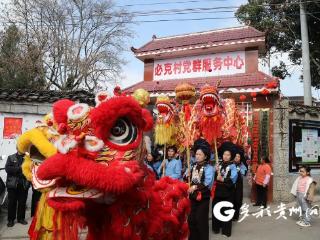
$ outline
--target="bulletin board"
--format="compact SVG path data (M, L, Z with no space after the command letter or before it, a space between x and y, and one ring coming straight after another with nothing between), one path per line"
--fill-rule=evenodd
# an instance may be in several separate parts
M297 120L289 120L289 171L294 172L298 170L300 165L308 165L313 168L320 168L320 122L315 121Z

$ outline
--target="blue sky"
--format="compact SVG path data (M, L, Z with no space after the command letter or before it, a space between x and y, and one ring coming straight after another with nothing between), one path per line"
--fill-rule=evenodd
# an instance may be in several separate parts
M230 17L230 19L218 19L212 20L190 21L165 22L147 23L140 23L132 27L135 34L134 38L129 40L128 49L132 46L139 47L151 40L153 33L158 37L167 36L186 33L203 31L222 28L240 26L240 23L234 18L234 13L232 12L222 13L196 14L153 16L135 18L138 20L155 20L160 19L183 18ZM135 5L134 7L127 7L128 10L133 11L141 11L145 12L158 10L169 9L203 8L209 7L230 6L238 6L247 2L247 0L205 0L192 3L167 4L147 6L148 5L136 5L134 4L167 3L171 1L168 0L118 0L114 2L118 5ZM121 78L121 86L126 87L143 80L143 63L134 57L133 53L130 50L124 54L126 61L128 62L124 69L123 76ZM281 91L286 96L294 96L303 95L303 86L299 79L301 72L301 67L297 66L292 66L289 71L293 73L292 77L281 81ZM281 59L290 64L286 54L279 54L271 59L271 65L275 64ZM264 67L261 65L260 70L268 73L268 67ZM313 90L313 95L318 98L318 92ZM188 0L172 0L171 2L182 2Z

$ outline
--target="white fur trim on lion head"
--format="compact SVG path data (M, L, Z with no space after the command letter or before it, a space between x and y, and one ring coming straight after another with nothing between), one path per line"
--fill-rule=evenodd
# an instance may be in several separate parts
M85 138L84 145L86 149L87 150L91 152L96 152L101 150L104 146L104 142L100 139L94 136L86 136Z
M62 135L55 143L55 145L60 153L65 154L69 152L69 151L77 146L77 142L74 136Z
M81 103L77 103L79 104L75 104L70 107L69 108L67 113L68 119L69 120L79 120L88 114L90 110L90 108L87 104Z

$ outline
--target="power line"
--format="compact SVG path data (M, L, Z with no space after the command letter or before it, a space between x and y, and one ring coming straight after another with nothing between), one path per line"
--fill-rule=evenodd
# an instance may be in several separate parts
M188 18L178 19L180 18L172 19L166 19L150 20L139 20L133 22L135 23L148 23L159 22L163 22L180 21L191 21L208 20L215 20L232 19L236 19L236 17L209 17L205 18Z
M235 7L228 6L224 6L224 7L202 8L195 8L179 9L175 9L163 10L163 12L167 12L168 14L161 14L161 11L141 12L132 12L134 13L141 14L140 17L145 17L157 15L167 15L170 13L172 15L177 14L177 15L181 14L196 13L209 13L230 12L230 13L235 11L221 11L201 12L204 11L215 9L224 9L233 8ZM144 20L123 21L119 21L109 22L112 24L133 23L149 23L164 22L185 21L190 21L211 20L237 19L234 16L230 17L232 16L228 17L212 17L190 18L178 18L166 19ZM22 24L21 22L15 21L1 21L0 19L0 23L7 24L14 24L12 23ZM102 16L110 17L109 15L105 14L96 14L92 16ZM41 23L41 21L33 20L34 23ZM298 14L288 14L286 15L296 16L300 14ZM180 11L191 11L194 10L194 12L177 12ZM66 23L66 25L78 25L73 23L71 24ZM120 15L115 17L119 17L122 15L120 13ZM139 15L135 15L133 16L139 17ZM317 0L317 2L320 2L320 0ZM293 4L298 4L296 3L290 3ZM306 13L309 14L313 14L311 13ZM316 1L312 1L313 3ZM312 13L316 13L318 12L314 12ZM74 16L72 17L76 17L78 16Z
M131 11L130 13L134 14L153 13L161 13L166 12L164 13L175 12L181 12L199 10L204 11L215 10L234 9L238 9L242 6L218 6L216 7L211 7L193 8L174 9L159 9L152 11ZM258 6L262 7L275 6L281 6L285 4L258 4L260 5L255 5ZM315 0L311 1L307 1L304 3L313 3L320 2L320 0ZM295 5L299 5L299 3L287 3L284 5L288 6Z
M228 0L192 0L188 1L175 1L165 2L147 3L139 3L133 4L121 5L115 6L118 7L129 7L142 6L146 6L163 5L176 4L191 3L208 2L225 2Z
M217 20L232 19L236 19L236 17L209 17L207 18L185 18L181 19L177 18L173 19L167 19L149 20L142 20L124 21L120 21L110 22L110 24L115 24L134 23L147 23L164 22L183 21L191 21L210 20ZM23 23L15 21L0 21L0 23L9 24L23 24ZM69 23L65 23L65 25L73 26L77 26L80 24ZM39 23L41 22L39 21L34 21Z
M181 12L164 13L152 13L138 14L134 14L135 17L152 16L159 16L172 15L176 15L193 14L198 14L221 13L233 13L236 11L230 10L224 10L220 11L197 11Z
M142 6L146 6L151 5L149 6L156 5L164 5L176 3L190 3L195 2L193 3L200 2L225 2L228 0L191 0L189 1L185 1L167 2L147 3L127 4L129 5L115 6L118 7L127 7ZM299 5L299 2L291 2L287 3L278 3L260 4L256 4L256 6L266 7L269 6L283 6ZM238 8L241 6L223 6L219 7L216 7L216 9L221 8ZM320 1L318 0L308 0L303 3L317 3Z

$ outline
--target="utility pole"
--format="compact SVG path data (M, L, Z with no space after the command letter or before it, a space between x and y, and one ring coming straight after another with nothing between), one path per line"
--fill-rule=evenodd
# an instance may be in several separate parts
M311 106L312 104L311 83L310 62L309 49L309 45L308 30L306 12L304 3L300 0L300 17L301 31L302 49L302 53L303 73L304 95L304 104L307 105Z

